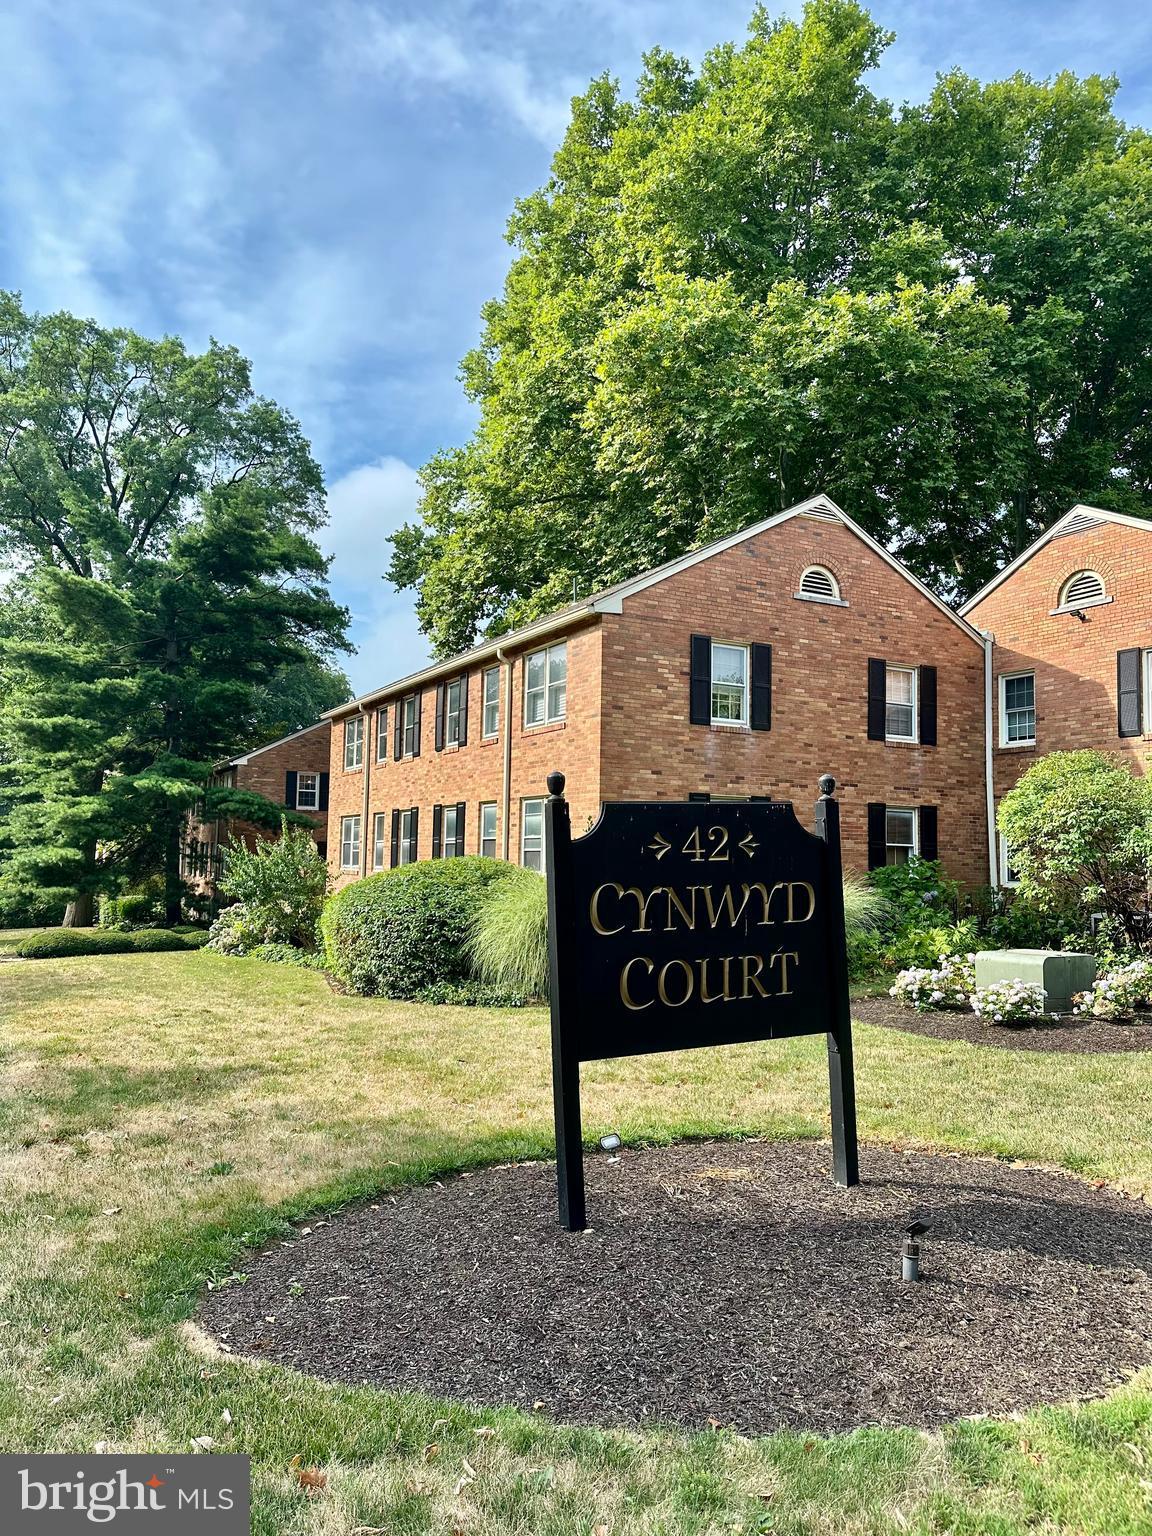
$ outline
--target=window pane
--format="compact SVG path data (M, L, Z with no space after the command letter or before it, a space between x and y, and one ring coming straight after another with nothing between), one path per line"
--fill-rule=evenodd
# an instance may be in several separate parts
M528 656L526 672L527 688L532 689L544 687L545 679L546 653L542 651Z
M742 686L745 680L746 654L744 648L721 645L713 645L712 650L712 672L713 684L722 683L736 684Z
M899 703L911 705L913 698L913 687L914 681L912 672L907 669L897 669L889 668L886 674L886 696L889 703Z
M911 847L914 842L914 813L910 810L888 810L886 814L886 840L889 845L900 845Z
M1005 679L1005 700L1007 709L1020 709L1031 708L1034 704L1034 675L1022 675Z
M565 682L567 673L567 658L566 643L550 648L548 655L548 677L549 683Z
M526 693L525 708L525 719L527 724L532 725L542 723L544 719L545 697L545 691L542 687Z
M910 738L914 735L914 710L911 704L888 703L886 707L886 735L891 736Z
M550 683L548 690L548 719L553 721L563 719L566 713L566 683L562 681L557 683Z

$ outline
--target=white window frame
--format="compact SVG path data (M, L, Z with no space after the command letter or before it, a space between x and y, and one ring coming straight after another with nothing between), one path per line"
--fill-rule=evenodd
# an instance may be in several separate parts
M794 595L799 600L838 606L849 606L843 598L839 582L834 573L827 567L815 564L806 567L801 576L798 588ZM826 577L832 588L832 594L803 591L805 580L812 574Z
M1006 839L1001 832L998 836L999 846L999 882L1002 887L1013 889L1019 887L1019 877L1013 877L1010 859L1010 850Z
M499 733L500 697L500 666L484 669L482 676L482 739L494 739ZM490 682L494 683L494 689L490 689Z
M750 646L713 640L710 648L709 671L709 708L710 722L713 727L739 729L748 728L750 715ZM715 699L716 653L718 649L744 653L744 678L742 687L741 718L718 717L715 712ZM724 683L724 687L734 687L735 685Z
M297 774L296 791L296 802L295 806L296 810L318 811L320 798L320 776L318 772L301 772ZM305 795L311 796L306 800Z
M1035 674L1034 669L1024 669L1019 671L1000 675L998 681L999 705L999 747L1009 749L1036 746L1036 697ZM1031 677L1033 682L1033 735L1029 738L1009 739L1008 727L1007 682L1024 677ZM1021 712L1018 708L1015 713Z
M388 755L388 737L389 731L388 706L384 705L377 708L375 712L376 726L376 764L386 762Z
M353 771L363 767L364 743L364 714L358 714L345 720L344 731L344 767L346 771Z
M412 850L412 857L408 856L409 846L412 841L411 830L415 807L401 810L399 820L399 833L397 853L397 863L399 867L418 861L418 848Z
M885 805L885 864L889 865L888 850L894 848L907 848L909 858L918 856L920 848L920 816L918 807ZM896 843L889 840L888 819L893 814L912 816L912 844Z
M376 812L373 816L373 848L372 867L376 870L387 868L389 835L387 812Z
M885 664L885 740L890 742L907 743L917 743L919 727L918 671L917 667L894 664ZM890 731L888 723L888 709L890 704L896 707L908 707L908 701L893 701L888 698L888 681L894 673L911 676L911 696L912 726L911 734L898 734Z
M544 828L544 809L545 801L541 798L531 798L520 801L520 861L523 866L544 873L546 862ZM532 838L532 848L528 847L527 820L529 807L539 807L539 835ZM538 854L539 863L529 863L529 854L534 856Z
M457 857L456 845L458 833L462 828L458 803L454 802L449 804L444 804L441 808L441 857L446 858ZM449 835L449 817L451 817L451 835Z
M342 871L358 870L360 866L361 848L361 819L359 813L340 817L340 867Z
M401 723L401 758L409 758L415 756L415 741L420 709L421 695L417 693L404 696L398 707L402 710ZM408 717L411 708L411 718Z
M479 807L479 826L478 847L481 855L494 858L498 856L498 802L482 802ZM491 833L486 833L485 828L485 818L487 812L491 812ZM487 853L484 846L488 842L492 843L491 852Z
M1142 730L1144 735L1152 734L1152 649L1145 649L1142 654L1142 671L1143 703Z
M524 695L524 725L527 730L561 722L566 719L567 683L567 641L562 641L525 656L523 677ZM540 657L544 658L544 682L530 689L528 679L532 662ZM530 719L530 700L543 693L544 709L543 716L537 720ZM553 690L561 686L564 691L563 705L558 711L552 708ZM562 679L553 679L553 666L556 659L562 656L564 663L564 675Z
M463 696L464 680L462 676L446 682L444 696L444 747L456 747L460 745L464 705Z

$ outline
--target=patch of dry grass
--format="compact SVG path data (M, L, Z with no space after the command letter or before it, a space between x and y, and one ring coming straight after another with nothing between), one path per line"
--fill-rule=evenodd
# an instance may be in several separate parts
M200 1285L243 1268L243 1248L276 1233L284 1216L456 1165L547 1153L551 1138L547 1024L541 1010L457 1010L336 996L314 973L196 953L25 962L0 967L4 1032L0 1223L0 1409L5 1449L180 1448L202 1433L255 1458L258 1532L344 1533L361 1526L394 1532L584 1536L603 1525L614 1536L727 1532L1064 1531L1118 1533L1141 1530L1152 1454L1152 1397L1136 1387L1074 1412L1043 1411L1017 1423L962 1425L943 1437L876 1431L830 1441L788 1435L750 1443L728 1434L628 1436L562 1428L509 1412L482 1418L457 1405L321 1384L273 1367L252 1367L195 1350L181 1327ZM864 1138L962 1149L1052 1164L1147 1195L1152 1189L1145 1057L1007 1053L862 1027L857 1036L861 1128ZM825 1130L826 1083L822 1041L807 1040L599 1064L585 1070L585 1130L590 1139L612 1128L629 1140L740 1133L818 1136ZM325 1490L309 1497L287 1469L296 1454L325 1469Z

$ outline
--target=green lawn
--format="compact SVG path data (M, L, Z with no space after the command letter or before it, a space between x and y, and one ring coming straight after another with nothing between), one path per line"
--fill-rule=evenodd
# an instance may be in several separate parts
M846 1437L629 1434L565 1428L512 1411L480 1415L433 1400L324 1385L275 1367L220 1358L186 1324L200 1286L244 1269L243 1249L283 1230L285 1217L460 1165L549 1151L550 1107L546 1020L540 1010L494 1012L409 1006L338 997L314 974L192 952L0 964L3 1065L0 1279L0 1450L185 1450L195 1435L254 1458L256 1532L417 1536L702 1536L706 1533L953 1533L957 1536L1147 1536L1152 1529L1152 1372L1097 1405L957 1424L942 1435L870 1430ZM857 1033L861 1128L864 1139L972 1149L1065 1167L1145 1195L1152 1191L1148 1057L1005 1053L863 1027ZM632 1140L704 1133L820 1136L827 1090L821 1041L801 1041L600 1064L584 1074L587 1136L613 1128ZM325 1469L327 1488L308 1497L289 1468L294 1456Z

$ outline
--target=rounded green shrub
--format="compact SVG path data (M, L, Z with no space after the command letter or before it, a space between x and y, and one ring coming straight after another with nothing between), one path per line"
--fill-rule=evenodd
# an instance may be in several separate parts
M471 856L453 859L419 862L365 878L334 894L325 905L321 925L328 967L354 993L415 1000L451 984L463 984L473 979L468 940L475 912L495 882L507 880L516 867L499 860Z
M134 947L132 934L92 928L60 928L32 934L16 945L15 953L22 958L52 958L130 952Z
M152 929L140 929L125 935L130 941L130 948L135 951L152 952L162 952L180 950L189 947L185 936L168 930Z

